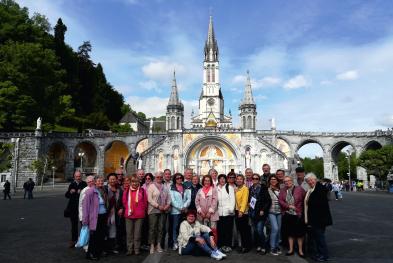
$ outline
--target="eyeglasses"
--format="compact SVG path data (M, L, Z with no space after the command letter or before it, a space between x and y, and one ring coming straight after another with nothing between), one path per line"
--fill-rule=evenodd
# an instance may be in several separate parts
M182 179L182 177L176 177L176 180Z
M228 177L228 179L235 179L237 177Z
M252 180L259 180L259 178L255 177L256 178L252 178Z
M293 182L290 180L284 180L284 183Z
M153 180L149 177L147 177L146 180Z

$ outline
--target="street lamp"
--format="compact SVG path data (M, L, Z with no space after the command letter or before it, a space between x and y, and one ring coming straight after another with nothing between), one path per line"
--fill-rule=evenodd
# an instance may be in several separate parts
M349 185L349 191L353 190L352 189L351 176L350 160L350 156L351 154L349 150L348 149L346 153L347 153L346 159L347 157L348 161L348 169Z
M55 171L56 167L54 166L52 166L52 187L54 190L55 181L54 183L55 179Z
M78 155L80 157L80 161L81 171L83 175L83 156L86 154L83 152L79 152Z

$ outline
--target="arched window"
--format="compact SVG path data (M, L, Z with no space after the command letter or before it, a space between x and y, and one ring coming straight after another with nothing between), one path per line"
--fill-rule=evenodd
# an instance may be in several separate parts
M177 129L180 129L180 117L177 117Z
M174 116L171 117L171 122L170 129L176 129L176 120Z
M210 82L210 65L208 65L207 68L206 72L207 74L207 82Z
M212 82L215 82L215 68L213 67L211 68L212 76Z
M246 128L246 118L247 117L243 116L242 121L242 127L245 128Z
M253 119L253 129L256 129L256 116L254 116Z
M249 116L247 118L247 128L250 129L252 128L252 118L253 117Z

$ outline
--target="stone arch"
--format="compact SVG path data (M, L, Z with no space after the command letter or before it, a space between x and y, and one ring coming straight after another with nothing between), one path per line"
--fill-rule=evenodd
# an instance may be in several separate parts
M104 174L106 175L110 173L114 173L118 168L124 168L129 157L130 153L129 149L126 143L122 141L118 140L116 140L107 144L105 148L104 157Z
M331 157L334 162L337 162L338 155L344 147L351 146L354 153L356 150L355 145L347 141L337 141L331 148Z
M370 150L376 150L382 148L382 144L375 140L372 140L368 142L364 145L363 150L363 151Z
M67 171L66 167L67 161L66 163L67 155L67 149L66 145L62 142L54 142L49 146L47 154L50 159L53 160L53 166L55 167L54 174L55 180L59 180L62 181L66 180L66 171Z
M207 136L202 136L196 139L195 141L188 145L184 152L185 154L185 164L186 166L194 169L198 173L209 170L212 166L218 170L223 173L228 173L232 169L241 169L241 160L239 159L241 156L239 149L229 141L221 136L217 135L209 135ZM215 151L219 157L217 160L213 160L213 165L212 163L208 163L206 158L206 153L210 151L209 147L212 147L213 151ZM210 167L206 167L209 165L210 164Z
M281 136L277 136L277 140L276 147L281 151L288 157L289 157L293 156L293 148L291 144L287 138Z
M87 174L93 174L97 173L97 158L99 151L97 146L93 142L89 141L81 141L75 146L74 153L74 169L78 169L82 171L82 173ZM79 154L81 153L82 155Z
M303 139L297 146L295 152L296 153L298 152L300 148L307 144L314 143L318 144L321 148L323 152L324 153L325 153L325 149L326 150L323 145L318 139L312 138L306 138L308 139Z

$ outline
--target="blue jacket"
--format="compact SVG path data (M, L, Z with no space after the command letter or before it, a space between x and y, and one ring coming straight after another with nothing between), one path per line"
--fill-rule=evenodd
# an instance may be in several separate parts
M184 191L182 195L177 189L175 185L172 185L170 190L171 204L171 213L172 215L181 214L181 210L185 208L188 208L191 202L191 191L190 189L186 189L186 188L183 184Z

